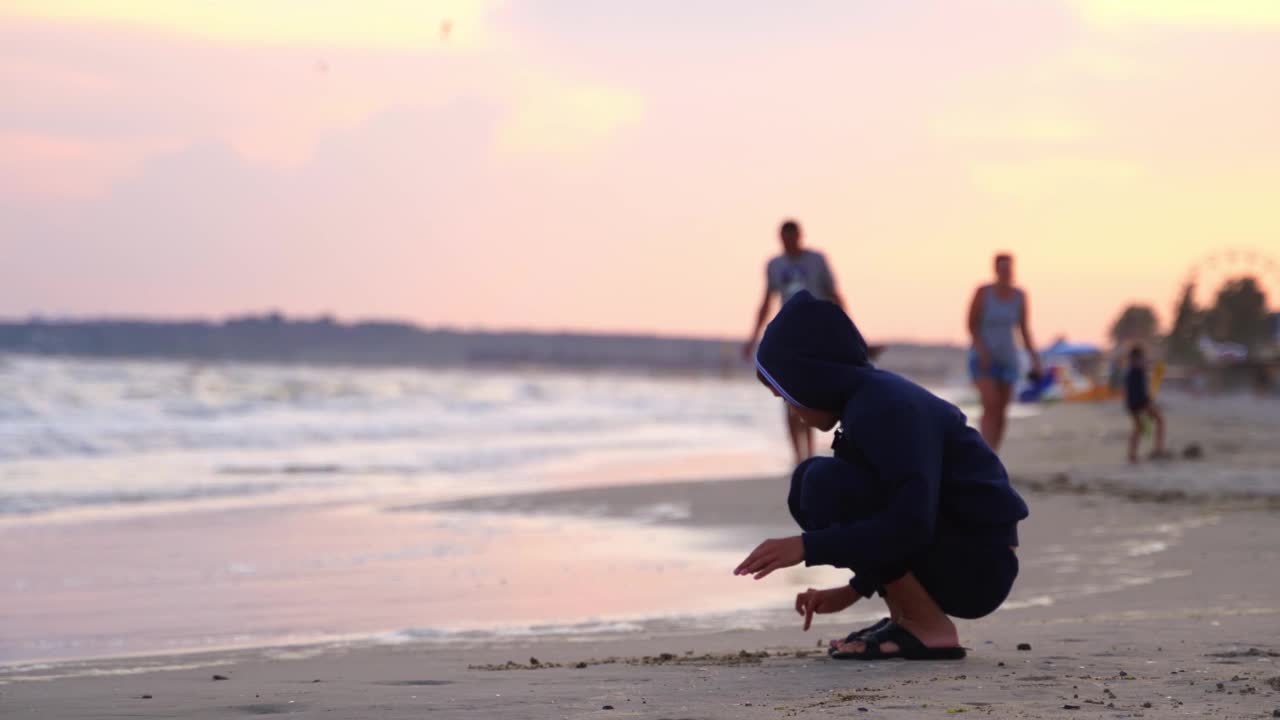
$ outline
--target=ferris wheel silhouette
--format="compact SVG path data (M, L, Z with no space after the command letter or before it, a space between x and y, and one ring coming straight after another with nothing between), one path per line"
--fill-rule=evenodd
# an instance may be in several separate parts
M1255 278L1259 287L1266 295L1269 303L1280 303L1280 260L1254 248L1241 247L1223 249L1205 255L1189 268L1183 279L1184 285L1194 285L1197 302L1211 303L1225 283L1246 276Z

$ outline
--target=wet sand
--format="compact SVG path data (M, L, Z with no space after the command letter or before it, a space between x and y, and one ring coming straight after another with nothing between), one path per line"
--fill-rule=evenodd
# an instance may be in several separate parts
M763 581L777 594L779 610L762 625L757 617L740 629L711 632L651 627L625 634L387 645L354 644L86 662L0 671L0 716L45 718L168 717L234 718L267 715L337 718L649 717L653 718L922 717L972 713L993 717L1269 717L1280 708L1280 529L1273 498L1280 490L1275 438L1280 437L1278 408L1244 399L1193 406L1168 403L1173 445L1201 444L1203 459L1129 467L1123 462L1127 423L1116 407L1060 407L1014 427L1005 455L1033 510L1022 530L1021 575L1010 604L985 620L960 623L962 642L973 651L965 661L862 663L829 660L817 646L850 628L841 615L825 617L807 634L785 609L802 585L784 573ZM790 531L784 506L785 478L654 484L465 500L432 511L589 516L704 529L709 543L748 550L757 539ZM878 601L862 601L848 612L872 616L882 608Z

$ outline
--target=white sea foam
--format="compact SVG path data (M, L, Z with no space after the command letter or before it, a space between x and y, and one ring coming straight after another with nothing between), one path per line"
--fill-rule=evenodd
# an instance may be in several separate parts
M186 503L257 497L279 503L281 494L318 492L333 488L371 491L503 479L512 485L550 464L590 464L602 458L724 452L775 445L784 456L778 409L755 384L741 380L447 370L325 368L52 359L12 357L0 371L0 515L30 514L77 507L135 506L151 502Z

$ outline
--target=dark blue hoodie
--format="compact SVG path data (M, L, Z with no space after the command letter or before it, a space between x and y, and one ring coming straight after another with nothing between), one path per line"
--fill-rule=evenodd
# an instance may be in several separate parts
M806 564L845 567L863 573L900 563L931 544L940 531L989 535L1009 545L1017 545L1016 523L1029 515L1026 504L1012 488L1002 463L958 408L896 374L873 368L868 359L867 346L856 327L840 308L802 291L787 302L765 331L755 360L760 373L788 402L806 408L836 413L842 420L836 455L848 461L849 482L859 482L861 473L873 474L865 480L892 487L886 508L868 519L803 534Z

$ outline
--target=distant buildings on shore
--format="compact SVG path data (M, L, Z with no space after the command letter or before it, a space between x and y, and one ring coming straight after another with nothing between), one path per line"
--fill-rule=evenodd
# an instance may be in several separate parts
M169 322L118 320L0 322L0 351L26 354L153 359L371 365L456 366L499 365L539 365L585 367L626 367L680 370L716 370L725 364L724 342L704 339L561 333L464 332L446 329L429 330L401 322L341 323L330 318L288 319L278 314L234 318L223 322Z
M447 329L427 329L403 322L342 323L331 318L290 319L275 313L221 321L166 322L125 320L57 321L39 319L17 322L0 322L0 353L108 358L391 366L496 368L530 366L565 369L746 374L751 366L740 358L737 340L613 334L510 332L472 332ZM960 347L897 345L885 357L892 369L919 377L944 378L961 365Z

